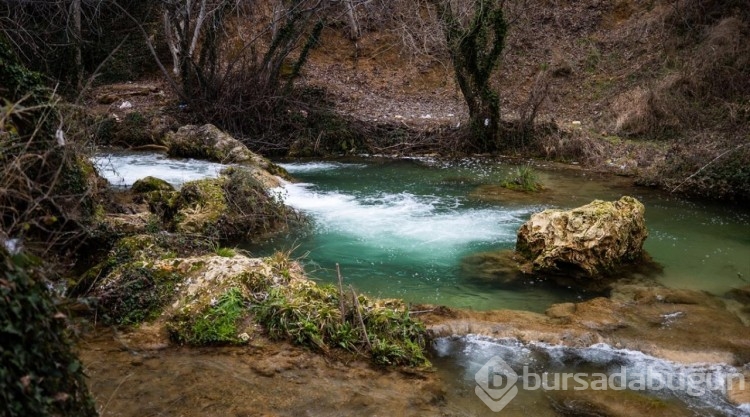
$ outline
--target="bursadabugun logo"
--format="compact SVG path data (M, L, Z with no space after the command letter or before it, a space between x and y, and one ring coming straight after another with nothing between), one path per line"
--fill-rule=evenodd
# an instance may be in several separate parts
M701 367L682 369L677 369L660 365L630 368L621 365L618 369L611 368L606 372L580 373L552 372L533 373L528 366L523 366L522 372L517 373L504 360L497 356L492 356L479 370L475 375L476 386L475 393L493 412L500 412L519 394L519 387L525 391L541 390L545 391L570 390L576 391L625 390L670 393L680 398L705 396L709 398L717 394L727 397L729 386L734 391L745 392L745 376L739 371L730 372L714 367Z
M475 375L475 380L477 384L475 391L476 395L494 412L499 412L515 398L518 393L518 389L516 383L518 380L518 375L507 363L498 356L493 356Z

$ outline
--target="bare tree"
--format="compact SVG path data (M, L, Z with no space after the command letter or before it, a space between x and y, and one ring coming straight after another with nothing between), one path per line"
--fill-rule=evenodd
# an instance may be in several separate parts
M237 0L162 0L163 6L163 19L165 38L173 59L173 73L176 78L182 78L182 90L186 95L190 95L191 83L191 73L200 38L206 39L212 32L209 24L209 30L204 30L204 25L208 22L222 20L222 16ZM205 45L203 49L219 47L215 44Z
M361 35L361 30L357 19L354 0L344 0L350 27L350 38L353 40L359 39Z

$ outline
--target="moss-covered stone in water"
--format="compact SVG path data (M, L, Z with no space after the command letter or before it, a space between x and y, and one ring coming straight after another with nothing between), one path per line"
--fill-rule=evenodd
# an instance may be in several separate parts
M168 229L174 229L172 224L177 213L180 207L180 193L176 191L157 190L146 193L145 199L149 206L150 211L161 220L162 225Z
M215 240L251 239L259 235L273 231L285 225L290 212L285 206L271 197L248 169L232 167L224 170L219 178L194 181L184 184L177 201L177 210L172 221L174 230L181 233L199 234Z
M131 191L135 193L145 193L153 191L167 191L167 192L175 190L173 186L164 180L152 176L148 176L138 180L131 186Z
M581 286L585 283L592 284L614 274L620 267L643 257L642 245L648 235L644 218L645 209L642 203L632 197L624 196L619 201L609 202L596 200L589 204L568 211L551 209L535 214L519 229L516 247L516 251L533 264L532 272L566 278L578 279Z
M176 217L175 231L182 233L195 233L213 237L219 237L220 232L216 228L219 219L226 214L228 210L224 193L223 186L226 179L222 177L217 179L207 179L189 182L183 185L180 191L180 199L178 203L180 208Z
M170 156L205 159L223 163L239 163L253 160L255 155L243 144L225 132L210 124L201 126L193 125L186 125L181 127L175 132L168 132L165 140L169 148L168 152Z

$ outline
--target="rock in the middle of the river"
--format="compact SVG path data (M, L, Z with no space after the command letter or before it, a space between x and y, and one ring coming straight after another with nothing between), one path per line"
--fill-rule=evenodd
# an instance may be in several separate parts
M531 273L547 275L563 275L570 278L583 278L598 279L616 272L620 267L641 259L643 255L643 244L648 235L644 218L645 209L643 204L633 197L626 196L617 201L611 202L596 200L586 205L568 211L551 209L532 215L529 221L522 225L518 232L516 251L531 264Z

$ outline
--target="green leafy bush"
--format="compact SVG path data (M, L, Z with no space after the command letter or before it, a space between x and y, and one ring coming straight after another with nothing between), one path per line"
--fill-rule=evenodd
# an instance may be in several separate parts
M27 258L20 256L11 257L1 248L0 300L3 306L0 310L0 362L0 403L3 409L3 416L13 417L66 415L86 417L98 415L85 383L82 365L71 349L71 341L67 335L65 315L57 310L47 287L35 265Z

